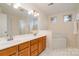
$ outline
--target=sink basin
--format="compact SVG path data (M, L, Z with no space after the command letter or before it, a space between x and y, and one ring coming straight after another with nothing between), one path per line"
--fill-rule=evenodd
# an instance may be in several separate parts
M13 40L7 41L7 38L2 38L0 41L0 45L6 45L14 43L18 42L16 41L18 40Z

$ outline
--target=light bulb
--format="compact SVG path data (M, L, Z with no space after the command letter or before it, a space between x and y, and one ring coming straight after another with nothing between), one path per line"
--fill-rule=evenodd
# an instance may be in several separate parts
M33 13L33 10L29 10L28 13L29 15Z
M13 7L17 9L17 8L21 6L18 2L17 4L14 4Z
M39 16L39 13L37 13L37 16Z
M34 14L35 18L37 15L38 14Z
M35 17L39 16L39 13L35 13L34 15Z
M37 13L35 11L34 14L35 18L37 15Z

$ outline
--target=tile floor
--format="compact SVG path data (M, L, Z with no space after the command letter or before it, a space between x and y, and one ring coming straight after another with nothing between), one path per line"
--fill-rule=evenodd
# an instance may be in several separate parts
M64 49L52 49L54 50L46 49L45 51L40 54L40 56L79 56L79 49L75 48L68 48Z

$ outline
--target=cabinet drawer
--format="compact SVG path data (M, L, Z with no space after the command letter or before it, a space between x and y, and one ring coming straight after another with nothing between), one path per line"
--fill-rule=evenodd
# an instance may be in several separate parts
M34 50L36 51L31 52L31 56L37 56L38 54L38 50Z
M35 44L31 46L31 52L32 52L38 49L38 44Z
M30 46L30 42L29 41L24 43L23 43L18 46L19 51L20 51Z
M17 54L15 53L11 55L9 56L17 56Z
M0 56L9 56L13 54L16 54L17 48L17 46L13 46L15 47L11 47L0 51Z
M19 52L19 56L30 56L30 48L27 48Z
M31 45L33 45L37 43L38 43L38 39L35 39L30 41L31 43Z

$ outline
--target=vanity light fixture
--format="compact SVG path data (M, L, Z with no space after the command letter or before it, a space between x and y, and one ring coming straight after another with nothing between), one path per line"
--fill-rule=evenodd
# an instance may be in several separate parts
M39 13L34 10L34 15L35 17L39 16Z
M15 8L16 9L18 9L19 7L20 11L26 11L26 9L22 8L21 4L19 3L9 3L11 4L7 4ZM37 11L35 10L28 9L28 14L31 15L35 16L35 17L39 16L39 13L35 12Z
M39 13L37 13L33 15L36 17L39 16Z
M36 17L37 16L37 12L34 11L34 16Z
M19 3L15 3L17 4L13 4L13 7L17 9L18 8L22 5Z
M38 14L35 10L28 10L28 14L31 15L35 16L35 17L39 16L39 12Z
M37 16L39 16L39 13L37 13Z
M37 15L38 14L34 14L35 18Z
M28 10L28 14L31 15L29 14L33 14L33 10Z

